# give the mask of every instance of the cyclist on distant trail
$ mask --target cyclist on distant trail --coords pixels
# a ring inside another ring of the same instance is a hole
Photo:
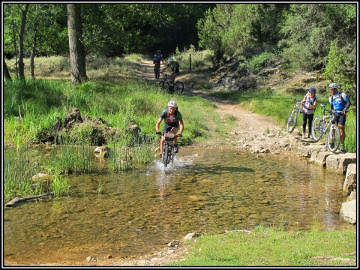
[[[153,60],[153,64],[158,63],[162,62],[160,61],[164,61],[163,59],[163,55],[162,55],[160,50],[157,50],[156,54],[154,54]]]
[[[159,77],[161,61],[164,62],[163,57],[163,55],[162,55],[160,50],[157,50],[157,51],[153,58],[154,69],[155,73],[155,78],[158,79]],[[155,71],[159,70],[158,71],[158,72]]]
[[[336,111],[341,111],[344,113],[340,114],[334,114],[334,118],[333,118],[336,124],[338,123],[339,124],[340,136],[340,140],[341,144],[340,151],[342,152],[346,152],[344,147],[345,133],[346,112],[347,112],[351,104],[349,98],[345,93],[337,91],[339,85],[335,83],[331,83],[328,87],[331,95],[329,99],[329,101],[331,108],[332,109]]]
[[[313,118],[315,109],[316,109],[317,102],[316,89],[314,88],[310,88],[308,92],[304,97],[302,101],[304,103],[302,107],[303,109],[303,123],[302,134],[302,138],[305,138],[306,126],[308,120],[308,138],[310,138],[311,131]]]
[[[165,66],[165,68],[161,71],[164,72],[167,68],[171,69],[171,82],[174,83],[175,83],[175,77],[179,75],[180,71],[179,73],[179,68],[180,66],[178,62],[174,61],[174,57],[173,59],[172,57],[168,59],[169,62],[167,66]]]
[[[180,126],[179,136],[181,137],[184,129],[184,126],[181,113],[178,111],[178,107],[176,102],[174,101],[169,101],[169,102],[166,108],[161,114],[156,124],[156,133],[160,135],[161,134],[162,134],[160,144],[160,154],[162,155],[163,152],[164,134],[169,132],[175,134],[176,134]],[[174,152],[177,153],[178,149],[177,139],[175,136],[174,143]],[[164,119],[165,125],[162,132],[160,132],[160,124]]]

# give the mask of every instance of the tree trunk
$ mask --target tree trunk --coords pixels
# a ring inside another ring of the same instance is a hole
[[[37,3],[35,6],[35,12],[36,16],[34,26],[34,36],[33,40],[32,49],[30,57],[30,67],[31,77],[34,81],[35,77],[35,67],[34,60],[36,52],[36,47],[38,31],[38,26],[37,9]]]
[[[29,8],[29,4],[25,4],[25,9],[23,10],[20,8],[22,12],[22,18],[20,31],[19,36],[19,75],[20,79],[25,80],[24,65],[23,59],[24,57],[24,46],[23,41],[25,29],[26,21],[26,16]]]
[[[87,80],[85,64],[85,52],[84,47],[81,41],[82,35],[82,28],[80,12],[80,8],[79,4],[67,4],[68,26],[69,45],[70,55],[71,79],[72,83],[81,83]]]
[[[6,80],[10,80],[10,81],[12,80],[9,72],[4,58],[3,57],[4,72],[4,76]]]

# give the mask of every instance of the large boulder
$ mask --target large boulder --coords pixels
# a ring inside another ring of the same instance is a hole
[[[349,194],[354,190],[356,190],[356,169],[356,165],[355,163],[353,164],[349,164],[346,171],[346,175],[345,180],[343,186],[343,190],[344,194],[348,195]]]
[[[325,167],[326,163],[326,158],[331,155],[333,155],[333,152],[327,151],[323,151],[317,152],[319,151],[313,151],[311,154],[310,162],[312,162],[316,163]]]
[[[303,157],[311,158],[313,152],[326,151],[326,147],[321,145],[309,145],[302,147],[300,151],[300,155]]]
[[[340,214],[343,218],[346,221],[352,224],[356,224],[356,200],[352,200],[352,201],[342,203],[341,209],[340,210]]]
[[[330,170],[338,172],[344,174],[346,173],[347,166],[350,164],[355,163],[356,165],[356,153],[348,153],[344,154],[337,154],[331,155],[326,158],[326,168]]]

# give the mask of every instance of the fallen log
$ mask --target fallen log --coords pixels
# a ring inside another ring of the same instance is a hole
[[[53,195],[53,192],[49,192],[51,193],[42,194],[28,197],[19,198],[21,197],[16,197],[10,201],[10,202],[5,205],[7,207],[11,207],[17,203],[20,202],[24,201],[38,198],[46,196]]]

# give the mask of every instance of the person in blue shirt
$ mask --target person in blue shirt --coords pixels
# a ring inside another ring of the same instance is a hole
[[[331,95],[329,99],[329,101],[331,108],[332,109],[341,113],[335,113],[334,119],[335,123],[339,125],[340,135],[340,140],[341,144],[340,151],[345,152],[346,152],[344,146],[345,134],[345,130],[346,114],[351,104],[349,98],[346,94],[342,92],[338,92],[338,84],[332,82],[329,86],[329,90]]]

